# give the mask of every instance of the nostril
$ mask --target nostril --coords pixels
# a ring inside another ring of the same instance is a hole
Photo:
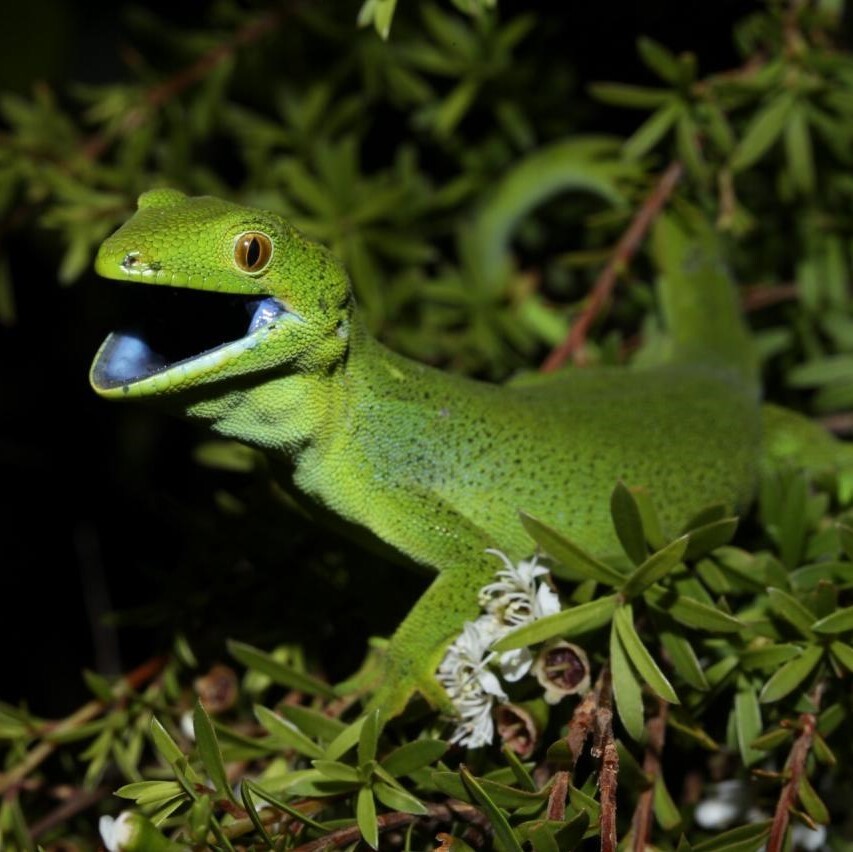
[[[123,268],[127,269],[131,268],[137,264],[139,259],[137,252],[131,252],[126,254],[120,264]]]

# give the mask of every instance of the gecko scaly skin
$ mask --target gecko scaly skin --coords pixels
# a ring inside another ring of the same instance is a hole
[[[660,294],[671,342],[665,362],[655,366],[578,370],[548,378],[499,386],[451,375],[396,355],[370,336],[361,319],[344,267],[328,250],[304,237],[277,215],[208,197],[192,198],[172,189],[155,189],[140,196],[137,213],[101,246],[95,269],[108,278],[245,295],[257,301],[247,334],[189,359],[168,365],[140,337],[114,333],[104,342],[92,366],[91,384],[104,398],[153,398],[172,411],[207,424],[212,431],[265,450],[277,480],[306,506],[360,534],[376,539],[438,575],[395,633],[386,653],[386,673],[373,701],[389,716],[402,710],[414,690],[445,707],[448,699],[433,676],[449,641],[478,613],[477,592],[494,577],[494,559],[484,551],[495,546],[516,559],[530,554],[531,544],[518,519],[519,509],[532,514],[602,557],[619,550],[608,514],[608,496],[617,480],[647,487],[655,497],[665,526],[673,531],[704,506],[717,501],[738,512],[752,501],[760,466],[769,455],[793,455],[810,446],[817,465],[833,464],[836,442],[804,419],[777,409],[763,413],[751,344],[711,229],[668,216],[661,219],[655,236],[662,275]],[[517,202],[514,214],[538,201],[543,193]]]

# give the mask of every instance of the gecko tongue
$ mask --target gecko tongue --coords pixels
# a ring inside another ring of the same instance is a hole
[[[247,300],[244,305],[251,318],[242,335],[225,332],[216,345],[196,343],[197,350],[190,355],[174,358],[160,353],[174,349],[174,339],[181,341],[192,328],[192,322],[188,327],[184,313],[182,326],[164,334],[162,329],[152,329],[153,337],[147,332],[116,332],[109,337],[99,358],[94,374],[98,383],[105,387],[127,384],[153,375],[180,363],[187,363],[244,338],[248,337],[288,312],[281,302],[273,298]],[[204,320],[197,317],[195,322],[204,324]],[[184,341],[189,346],[193,345],[191,341]]]

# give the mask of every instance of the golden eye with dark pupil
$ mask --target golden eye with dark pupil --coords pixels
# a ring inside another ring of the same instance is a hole
[[[240,269],[247,272],[254,272],[262,270],[269,261],[272,250],[271,241],[265,234],[257,232],[250,232],[240,236],[235,246],[235,262]]]

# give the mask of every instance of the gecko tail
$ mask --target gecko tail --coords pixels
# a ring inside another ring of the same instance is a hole
[[[659,270],[658,296],[672,349],[670,358],[675,361],[714,364],[729,369],[758,393],[759,385],[758,360],[750,334],[743,317],[737,289],[726,263],[720,236],[702,212],[695,208],[682,208],[677,212],[669,211],[662,214],[655,223],[653,234],[653,254]]]

